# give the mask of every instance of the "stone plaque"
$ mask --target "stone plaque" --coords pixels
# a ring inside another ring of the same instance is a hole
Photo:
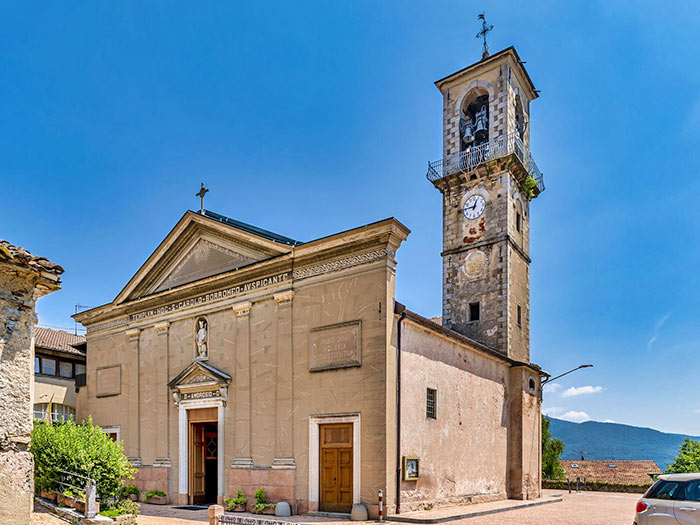
[[[113,396],[121,394],[121,365],[114,365],[96,368],[96,397],[102,397]]]
[[[361,366],[361,320],[348,322],[311,329],[310,337],[310,371],[316,371],[358,366]]]
[[[222,396],[220,390],[206,390],[208,391],[187,392],[183,393],[181,399],[184,400],[189,400],[204,399],[217,398]]]

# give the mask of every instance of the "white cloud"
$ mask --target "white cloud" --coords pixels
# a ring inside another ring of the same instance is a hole
[[[569,411],[559,416],[559,420],[560,419],[578,423],[590,420],[589,416],[586,412],[582,411]]]
[[[617,423],[613,420],[611,419],[607,419],[602,422],[606,423]]]
[[[543,392],[547,393],[552,392],[550,393],[554,393],[558,391],[562,388],[562,385],[557,383],[548,383],[543,386]]]
[[[668,320],[672,314],[668,313],[662,317],[658,320],[654,328],[652,335],[648,341],[647,346],[650,351],[653,345],[659,337],[660,331],[661,329]]]
[[[565,409],[561,407],[543,407],[542,411],[544,415],[545,415],[549,417],[557,417],[563,413],[564,413]]]
[[[579,387],[571,387],[564,391],[561,396],[565,398],[568,397],[572,397],[587,394],[591,394],[601,392],[604,388],[601,386],[583,386]]]
[[[700,414],[700,408],[696,408],[698,409],[694,409],[693,412],[696,414]]]

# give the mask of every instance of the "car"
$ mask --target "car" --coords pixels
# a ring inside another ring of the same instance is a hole
[[[658,480],[651,486],[637,504],[634,522],[635,525],[700,525],[700,473],[688,473],[684,474],[666,474],[658,476]]]

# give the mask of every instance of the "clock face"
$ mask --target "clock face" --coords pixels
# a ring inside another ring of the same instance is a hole
[[[484,211],[485,207],[485,201],[483,197],[479,195],[473,195],[467,199],[464,205],[463,211],[464,215],[467,219],[475,219],[479,217]]]

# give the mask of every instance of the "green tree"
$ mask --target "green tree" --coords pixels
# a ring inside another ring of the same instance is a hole
[[[62,470],[91,478],[95,481],[98,495],[103,500],[116,496],[125,479],[130,479],[136,471],[124,455],[122,444],[113,442],[99,427],[92,425],[92,419],[79,425],[71,419],[63,424],[36,420],[31,438],[30,450],[34,456],[35,464],[35,481],[38,489],[53,490],[60,490],[55,480],[59,479]]]
[[[550,420],[546,416],[542,415],[542,474],[545,479],[560,480],[564,480],[564,471],[559,462],[559,458],[563,451],[565,446],[561,440],[553,437],[549,429],[550,425]]]
[[[667,466],[666,473],[695,473],[700,472],[700,442],[691,440],[690,438],[686,438],[679,448],[679,452],[673,463]]]

